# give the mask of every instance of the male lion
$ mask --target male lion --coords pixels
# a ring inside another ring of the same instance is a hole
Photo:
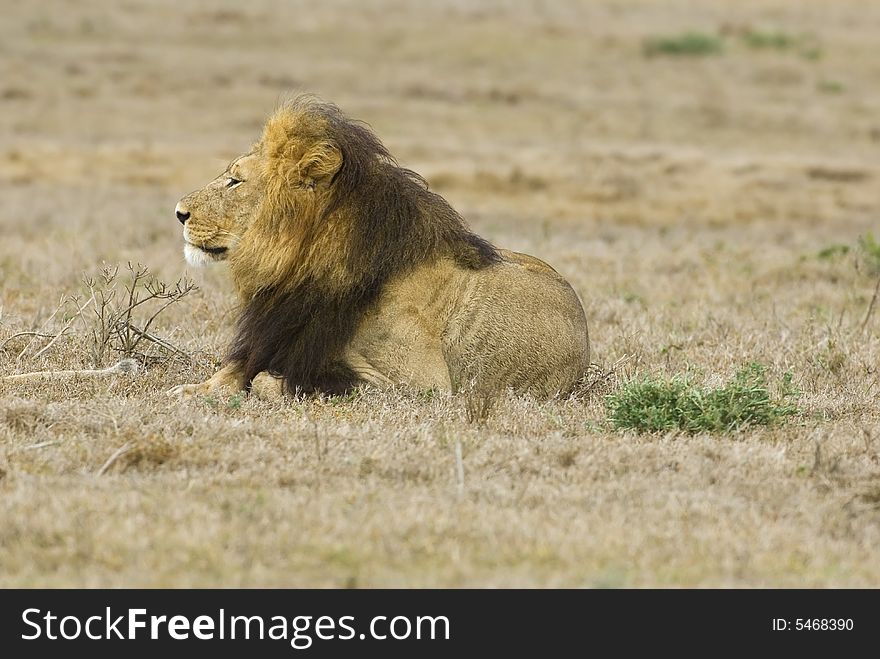
[[[416,173],[400,167],[368,127],[345,117],[336,106],[301,96],[280,108],[269,118],[259,142],[206,187],[179,200],[175,214],[183,226],[185,258],[192,266],[227,260],[242,306],[235,337],[223,368],[203,384],[174,387],[169,394],[231,393],[252,388],[273,395],[283,391],[340,393],[364,382],[381,386],[400,384],[452,392],[468,387],[486,393],[510,388],[543,397],[569,392],[588,367],[589,345],[584,311],[574,290],[555,270],[535,257],[499,249],[470,231],[459,214]]]

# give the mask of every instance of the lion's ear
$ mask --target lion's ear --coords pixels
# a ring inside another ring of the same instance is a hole
[[[302,183],[305,187],[313,187],[318,183],[331,180],[343,164],[343,158],[340,148],[331,142],[321,141],[309,148],[302,157],[297,165]]]

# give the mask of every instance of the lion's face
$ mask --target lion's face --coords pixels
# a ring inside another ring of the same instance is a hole
[[[262,175],[259,152],[253,151],[234,160],[224,172],[204,187],[182,198],[176,206],[176,216],[183,225],[184,251],[186,259],[191,265],[198,266],[227,259],[232,255],[246,230],[256,216],[265,188]]]

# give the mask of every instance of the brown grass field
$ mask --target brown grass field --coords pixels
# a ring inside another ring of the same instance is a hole
[[[0,374],[110,366],[118,356],[91,357],[93,312],[74,313],[86,301],[82,279],[108,264],[142,263],[171,283],[187,272],[174,204],[248,148],[277,101],[290,91],[313,91],[373,126],[402,164],[423,174],[485,238],[549,261],[574,284],[586,307],[597,371],[608,374],[586,397],[542,402],[511,396],[501,398],[483,424],[468,418],[468,399],[408,391],[362,391],[349,397],[268,403],[253,399],[175,401],[164,396],[170,386],[209,377],[224,354],[235,312],[231,286],[222,268],[191,271],[200,289],[165,310],[150,330],[188,356],[147,344],[138,375],[23,383],[0,379],[0,586],[876,587],[880,586],[880,312],[868,313],[877,280],[858,239],[880,229],[880,58],[880,4],[853,0],[793,0],[530,2],[204,2],[137,0],[111,3],[5,3],[0,36]],[[790,370],[801,393],[799,414],[784,425],[698,435],[614,431],[607,424],[603,396],[637,374],[673,375],[689,369],[712,386],[752,360],[764,363],[775,380]],[[691,32],[719,39],[717,53],[646,53],[646,42]]]

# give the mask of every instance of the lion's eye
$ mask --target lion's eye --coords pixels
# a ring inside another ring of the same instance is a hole
[[[231,177],[227,179],[226,186],[228,188],[233,188],[241,184],[243,181],[237,179],[233,177]]]

